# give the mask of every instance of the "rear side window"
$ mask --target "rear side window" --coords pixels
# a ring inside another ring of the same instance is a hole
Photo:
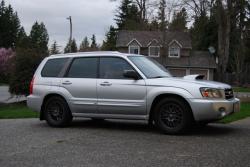
[[[98,64],[98,58],[90,58],[86,57],[88,58],[78,58],[74,59],[68,72],[67,77],[72,78],[97,78]]]
[[[68,59],[69,58],[58,58],[56,59],[51,59],[47,61],[41,73],[42,77],[57,77],[64,66]]]

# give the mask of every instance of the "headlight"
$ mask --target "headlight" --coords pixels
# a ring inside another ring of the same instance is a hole
[[[200,88],[200,91],[203,97],[208,98],[223,98],[223,96],[220,89],[210,88]]]

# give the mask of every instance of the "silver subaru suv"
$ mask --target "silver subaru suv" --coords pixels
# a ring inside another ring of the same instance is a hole
[[[217,82],[202,80],[200,75],[190,75],[182,78],[172,77],[170,73],[162,66],[154,60],[149,57],[138,55],[115,52],[87,52],[84,53],[53,55],[44,59],[38,67],[30,84],[30,94],[27,98],[27,103],[30,108],[40,113],[40,120],[46,120],[50,126],[61,127],[69,125],[73,117],[83,117],[95,119],[117,119],[146,120],[151,124],[155,125],[165,133],[171,134],[182,133],[191,127],[195,123],[206,124],[213,121],[221,119],[226,116],[235,112],[239,111],[240,105],[239,99],[235,98],[231,86]]]

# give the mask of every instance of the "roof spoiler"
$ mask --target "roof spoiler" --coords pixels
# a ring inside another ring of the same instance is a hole
[[[196,74],[194,75],[187,75],[183,77],[184,79],[193,80],[203,80],[205,76],[205,75]]]

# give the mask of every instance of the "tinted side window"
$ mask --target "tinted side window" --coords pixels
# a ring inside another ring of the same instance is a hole
[[[133,70],[133,69],[129,63],[125,60],[120,58],[106,57],[108,58],[100,58],[100,78],[109,79],[128,79],[123,76],[124,70]]]
[[[97,78],[97,72],[98,58],[78,58],[74,59],[68,72],[67,77],[74,78]]]
[[[57,77],[64,66],[68,59],[69,58],[59,58],[55,59],[52,59],[48,60],[42,70],[41,75],[44,77]]]

